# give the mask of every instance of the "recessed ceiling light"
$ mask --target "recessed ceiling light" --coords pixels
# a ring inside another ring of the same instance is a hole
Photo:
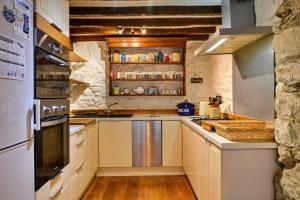
[[[119,28],[118,33],[121,34],[123,34],[124,30],[124,28],[120,27]]]
[[[144,28],[142,28],[140,29],[142,34],[146,34],[147,30]]]

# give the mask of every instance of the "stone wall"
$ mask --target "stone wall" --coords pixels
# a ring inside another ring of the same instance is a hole
[[[88,61],[75,70],[84,73],[86,78],[86,82],[90,85],[72,85],[71,90],[71,110],[78,109],[87,109],[91,108],[106,109],[106,95],[107,97],[106,89],[105,56],[106,56],[105,52],[100,51],[105,48],[104,43],[98,42],[84,42],[80,43],[74,43],[74,50],[80,55]]]
[[[71,105],[71,109],[105,109],[108,104],[116,102],[119,104],[113,107],[116,109],[176,109],[176,105],[186,99],[194,103],[198,103],[199,101],[208,100],[208,97],[214,95],[221,95],[225,97],[222,109],[228,111],[232,110],[232,85],[230,80],[232,79],[231,66],[231,56],[194,56],[194,51],[203,43],[194,41],[195,42],[188,42],[186,50],[186,75],[187,79],[186,84],[186,96],[182,97],[110,97],[108,94],[108,84],[105,73],[105,67],[109,62],[107,47],[104,42],[80,42],[75,44],[75,51],[80,55],[89,61],[82,67],[76,70],[86,73],[87,78],[87,82],[90,83],[89,86],[73,86],[72,90]],[[189,80],[193,77],[200,77],[204,78],[204,83],[191,84]],[[227,74],[227,69],[229,69]],[[221,86],[220,88],[216,86]]]
[[[275,179],[276,191],[276,200],[300,200],[300,116],[300,0],[286,0],[284,1],[277,1],[281,3],[275,14],[278,18],[274,24],[273,29],[275,33],[274,48],[276,55],[276,78],[277,82],[275,107],[277,114],[275,126],[275,139],[279,145],[278,149],[279,161],[282,165],[282,170],[277,175]]]

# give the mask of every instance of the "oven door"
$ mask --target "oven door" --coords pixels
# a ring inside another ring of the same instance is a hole
[[[54,55],[50,54],[44,50],[40,49],[41,48],[36,47],[35,52],[35,98],[40,99],[63,99],[68,98],[70,93],[69,86],[69,76],[70,74],[69,63]]]
[[[36,181],[35,186],[36,191],[47,182],[59,174],[64,167],[69,163],[69,119],[67,115],[57,118],[53,119],[41,120],[41,129],[35,132],[35,179]]]

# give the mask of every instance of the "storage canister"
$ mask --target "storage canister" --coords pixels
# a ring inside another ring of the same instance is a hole
[[[113,62],[120,62],[120,53],[118,51],[114,51],[113,56]]]

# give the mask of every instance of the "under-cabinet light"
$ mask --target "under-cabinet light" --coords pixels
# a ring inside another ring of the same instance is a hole
[[[208,53],[212,51],[224,43],[228,38],[224,38],[220,40],[211,47],[206,51]]]

